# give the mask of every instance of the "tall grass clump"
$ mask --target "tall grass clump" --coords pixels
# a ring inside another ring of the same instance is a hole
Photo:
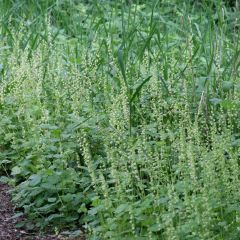
[[[2,12],[0,32],[0,137],[0,165],[1,179],[13,185],[13,199],[19,211],[17,216],[25,215],[26,219],[17,225],[33,229],[63,231],[67,229],[74,234],[80,234],[76,229],[84,229],[87,239],[195,239],[221,239],[238,240],[240,235],[240,193],[239,189],[240,139],[239,109],[240,105],[239,8],[237,1],[107,1],[0,1],[0,8]]]

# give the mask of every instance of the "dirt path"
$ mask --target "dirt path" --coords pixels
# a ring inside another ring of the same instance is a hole
[[[8,192],[9,189],[7,185],[0,183],[0,240],[41,240],[57,240],[61,239],[55,236],[49,236],[49,235],[42,237],[30,234],[22,230],[15,227],[15,225],[17,222],[17,220],[11,218],[14,214],[13,206],[10,199]]]

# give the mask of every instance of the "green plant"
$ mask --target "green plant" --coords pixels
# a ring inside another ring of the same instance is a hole
[[[238,239],[240,234],[239,189],[240,142],[239,107],[240,88],[239,77],[239,4],[230,7],[227,1],[106,1],[31,1],[0,1],[1,20],[0,35],[0,170],[4,181],[9,178],[13,186],[13,199],[19,211],[18,215],[27,215],[23,224],[31,229],[42,229],[50,228],[77,234],[75,230],[83,227],[89,239]]]

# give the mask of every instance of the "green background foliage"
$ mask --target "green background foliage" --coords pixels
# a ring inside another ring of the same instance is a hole
[[[19,210],[17,216],[24,215],[28,218],[18,225],[41,230],[52,228],[57,232],[68,230],[74,234],[82,225],[88,239],[195,239],[240,239],[240,193],[239,189],[240,137],[239,109],[240,105],[239,8],[238,1],[205,0],[199,1],[168,0],[150,1],[112,1],[108,0],[80,1],[69,0],[46,1],[10,1],[0,0],[0,165],[1,179],[13,185],[13,199]]]

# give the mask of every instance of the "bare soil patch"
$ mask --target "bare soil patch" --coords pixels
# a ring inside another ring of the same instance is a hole
[[[16,219],[12,218],[14,215],[14,207],[11,201],[10,196],[8,192],[9,191],[9,187],[5,184],[0,183],[0,240],[58,240],[63,239],[58,236],[48,235],[40,236],[35,233],[30,233],[22,229],[16,228],[15,225],[19,220],[20,219]]]

